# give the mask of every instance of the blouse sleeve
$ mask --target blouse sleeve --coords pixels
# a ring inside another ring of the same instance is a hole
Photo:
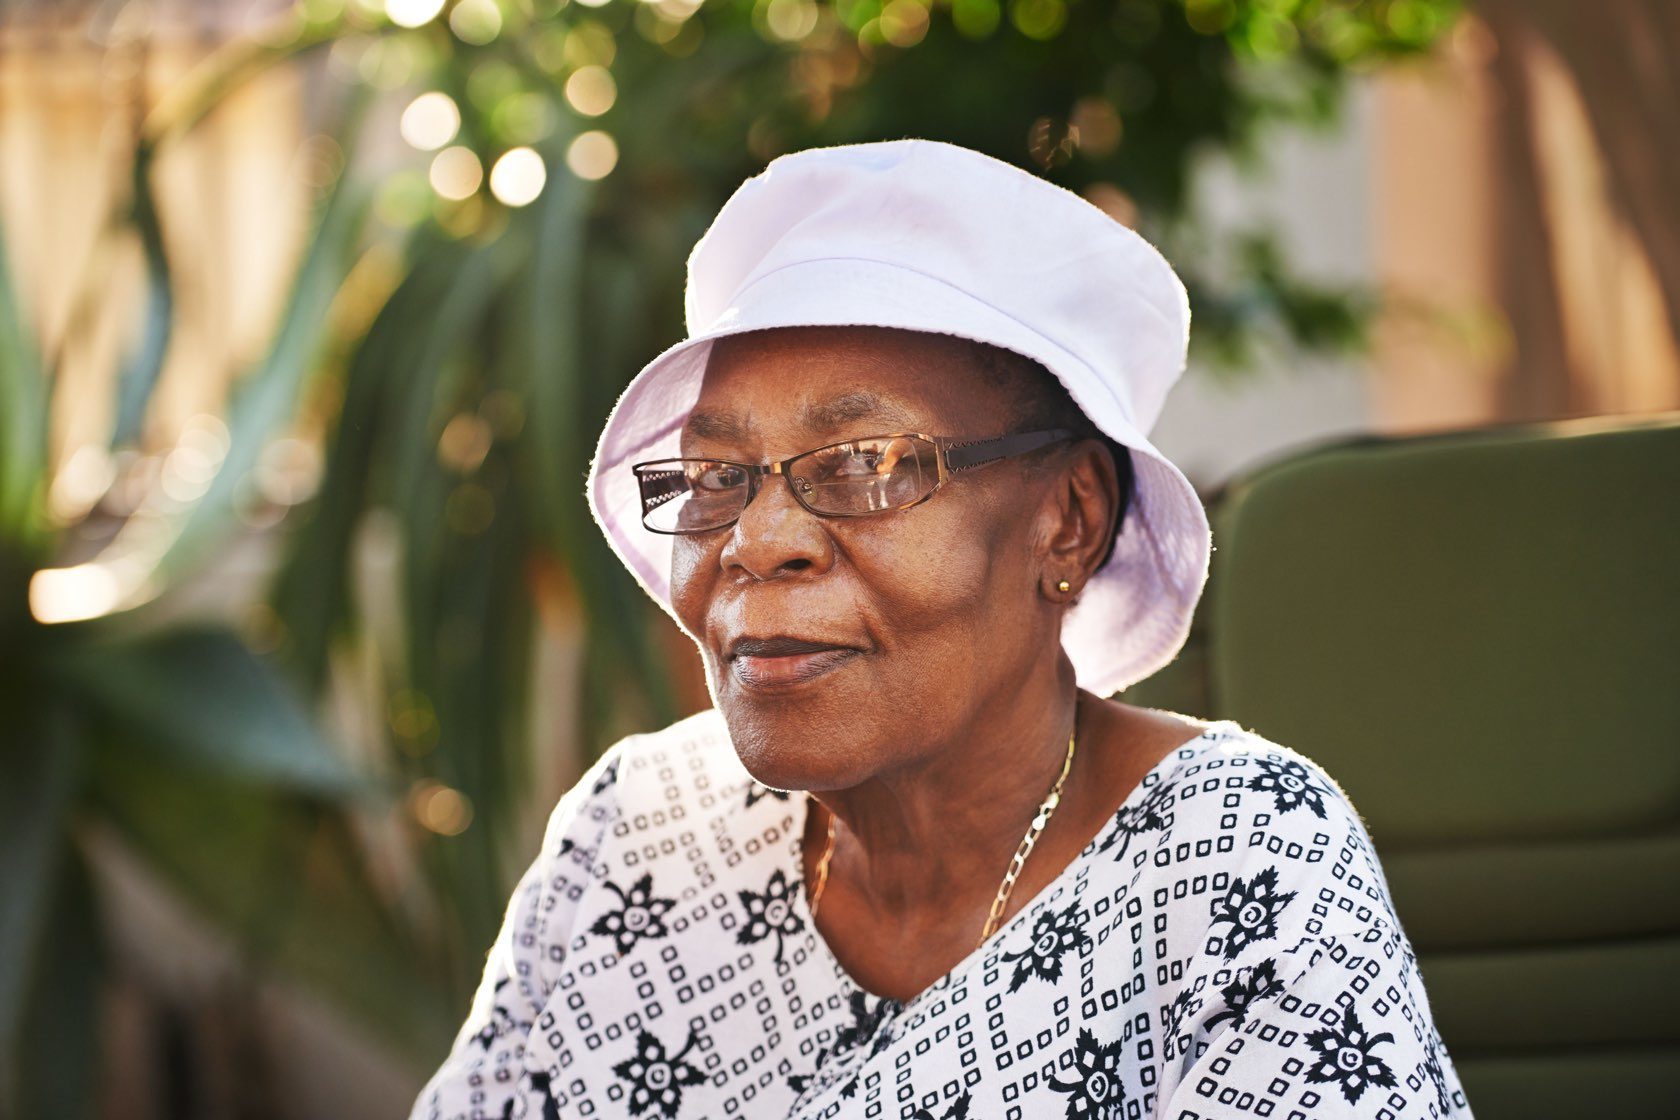
[[[613,795],[619,751],[610,749],[558,803],[548,822],[540,852],[516,885],[469,1011],[446,1059],[422,1090],[411,1111],[411,1120],[475,1120],[482,1117],[541,1117],[547,1094],[547,1075],[526,1068],[525,1043],[552,989],[551,975],[566,955],[576,911],[604,835],[617,811]]]
[[[1404,937],[1383,937],[1369,929],[1303,938],[1292,950],[1259,961],[1181,995],[1184,1014],[1174,1016],[1186,1034],[1183,1074],[1155,1114],[1165,1120],[1205,1120],[1273,1115],[1308,1115],[1323,1119],[1397,1116],[1467,1118],[1471,1116],[1455,1070],[1435,1028],[1415,960]]]

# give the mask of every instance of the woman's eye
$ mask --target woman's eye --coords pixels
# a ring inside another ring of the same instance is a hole
[[[717,464],[705,468],[698,472],[691,482],[696,489],[715,490],[732,489],[745,483],[746,473],[742,468],[731,465]]]
[[[869,450],[857,449],[837,455],[828,468],[836,475],[851,476],[873,474],[877,472],[881,458],[879,453]]]

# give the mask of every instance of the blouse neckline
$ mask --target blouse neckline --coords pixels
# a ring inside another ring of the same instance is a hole
[[[1014,915],[954,965],[905,1002],[884,996],[863,987],[837,958],[814,919],[810,906],[801,849],[809,818],[811,797],[801,795],[785,853],[793,863],[790,880],[800,885],[794,896],[800,918],[809,926],[816,951],[842,985],[892,1009],[893,1018],[911,1010],[973,968],[1028,919],[1036,919],[1037,913],[1088,861],[1097,846],[1114,826],[1119,816],[1143,798],[1155,784],[1149,779],[1172,769],[1182,762],[1181,753],[1214,734],[1216,729],[1241,726],[1230,718],[1210,722],[1202,732],[1169,751],[1136,783],[1124,801],[1058,874],[1030,897]]]

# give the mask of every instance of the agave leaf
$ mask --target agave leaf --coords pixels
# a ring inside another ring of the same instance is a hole
[[[440,842],[451,865],[446,883],[468,944],[489,944],[499,924],[512,868],[506,857],[520,838],[512,834],[521,792],[529,788],[531,763],[525,714],[529,682],[533,611],[524,571],[528,540],[523,513],[505,478],[503,451],[477,472],[493,506],[488,527],[470,535],[448,525],[433,546],[437,560],[436,631],[416,634],[416,684],[432,698],[443,734],[431,765],[434,773],[466,794],[480,810],[476,823],[463,834]]]
[[[199,563],[208,551],[238,526],[233,514],[240,485],[245,482],[269,438],[294,415],[299,391],[313,368],[327,331],[328,310],[348,271],[367,210],[365,192],[352,184],[347,176],[342,176],[329,195],[295,281],[272,346],[264,359],[239,382],[228,410],[229,451],[208,491],[195,505],[157,568],[164,584]]]
[[[149,402],[162,370],[172,332],[174,313],[174,298],[171,271],[151,176],[157,150],[144,141],[136,148],[131,179],[132,219],[140,240],[144,264],[146,296],[140,345],[119,374],[116,416],[111,439],[113,449],[138,439]]]
[[[675,710],[668,684],[640,624],[647,610],[641,596],[603,544],[584,498],[583,479],[593,448],[594,423],[611,403],[613,384],[598,377],[599,370],[620,364],[607,356],[633,335],[629,310],[638,306],[636,294],[613,282],[613,258],[594,248],[586,233],[593,188],[574,176],[553,176],[534,207],[529,278],[511,293],[514,311],[506,333],[504,379],[529,401],[523,445],[527,492],[534,503],[529,515],[544,545],[563,558],[588,613],[591,648],[601,644],[623,678],[639,681],[658,718],[668,719]],[[583,278],[587,270],[593,290],[607,289],[607,299],[586,300]],[[597,359],[586,374],[583,356],[587,349]],[[586,334],[584,307],[591,310]],[[547,157],[559,159],[558,145]]]
[[[43,531],[37,517],[46,468],[47,400],[45,377],[37,351],[25,325],[7,263],[4,230],[0,228],[0,552],[8,545],[29,554],[41,548]]]
[[[69,711],[50,696],[28,696],[6,689],[8,733],[0,742],[0,1053],[9,1054],[18,1033],[31,976],[37,971],[51,916],[54,889],[64,866],[66,826],[80,771],[79,741]]]
[[[232,631],[196,625],[158,632],[111,636],[92,625],[77,640],[66,641],[51,651],[51,672],[76,690],[77,699],[106,724],[122,728],[125,736],[160,759],[212,774],[330,798],[371,792],[371,781],[356,774],[317,732],[303,707],[275,672],[259,660]]]
[[[96,745],[92,798],[103,820],[197,913],[228,933],[258,961],[308,982],[412,1058],[431,1059],[445,1047],[459,1016],[428,952],[408,931],[368,874],[365,858],[340,813],[309,798],[245,781],[231,781],[195,768],[161,764],[146,752],[136,750],[107,722]]]
[[[286,542],[286,553],[270,599],[286,628],[285,660],[303,686],[314,695],[325,686],[332,634],[348,620],[350,574],[357,528],[376,494],[375,475],[390,441],[390,409],[411,386],[409,378],[421,359],[428,335],[416,325],[432,322],[438,306],[453,283],[465,252],[459,241],[426,242],[407,275],[376,316],[352,356],[345,376],[343,403],[327,450],[321,487]]]
[[[433,679],[431,645],[439,634],[444,586],[441,545],[445,531],[445,510],[452,484],[438,460],[439,437],[451,413],[461,405],[461,381],[480,365],[474,345],[483,335],[483,324],[505,282],[507,250],[494,244],[474,248],[462,259],[440,301],[426,310],[417,330],[419,344],[399,380],[392,377],[386,402],[390,441],[382,457],[390,466],[383,493],[401,517],[404,529],[402,583],[405,620],[409,623],[409,674],[417,680]]]
[[[481,398],[486,369],[493,365],[488,326],[521,254],[517,242],[501,241],[473,248],[460,263],[444,296],[427,314],[415,358],[392,385],[390,446],[384,458],[396,465],[389,480],[390,500],[403,521],[401,592],[406,630],[400,674],[432,701],[441,729],[439,746],[425,770],[469,796],[480,819],[464,833],[426,846],[427,868],[440,892],[448,895],[458,945],[479,947],[492,938],[506,897],[498,842],[509,790],[519,783],[500,764],[516,731],[505,726],[502,697],[522,686],[502,679],[501,632],[510,627],[529,634],[530,610],[523,600],[520,529],[495,473],[499,452],[470,478],[459,478],[438,459],[439,437],[450,416]],[[459,504],[493,502],[489,529],[475,534],[462,532]]]
[[[101,922],[87,868],[78,853],[67,851],[52,885],[49,918],[29,982],[23,1022],[13,1046],[0,1054],[0,1107],[9,1115],[77,1120],[91,1115],[97,1079],[89,1076],[89,1058],[100,1053],[101,1007],[106,959]]]
[[[587,461],[587,453],[580,454],[582,387],[580,317],[587,246],[586,227],[592,188],[574,175],[551,175],[533,212],[532,254],[528,281],[515,295],[518,301],[507,348],[510,363],[509,378],[528,400],[527,441],[538,524],[551,541],[563,548],[572,538],[562,533],[563,511],[579,498],[577,465]],[[544,154],[553,165],[560,166],[561,151],[555,145]]]
[[[147,118],[142,129],[148,143],[160,146],[191,130],[226,101],[241,86],[270,69],[337,40],[344,32],[337,19],[299,27],[294,34],[280,38],[259,38],[243,36],[229,40],[167,90]]]

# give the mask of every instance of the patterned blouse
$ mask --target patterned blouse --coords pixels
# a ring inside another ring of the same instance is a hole
[[[1160,760],[1083,852],[984,944],[909,1002],[877,997],[854,984],[813,926],[803,886],[800,850],[808,799],[758,785],[738,762],[720,715],[711,711],[615,745],[554,810],[541,851],[515,891],[465,1026],[413,1109],[412,1120],[615,1118],[891,1117],[903,1120],[1276,1117],[1471,1117],[1365,826],[1343,791],[1310,759],[1224,720]]]

